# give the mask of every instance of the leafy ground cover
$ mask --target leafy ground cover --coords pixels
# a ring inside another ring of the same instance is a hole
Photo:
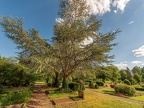
[[[27,102],[30,97],[31,97],[32,93],[32,91],[28,90],[21,90],[23,91],[13,92],[9,92],[4,94],[0,94],[0,106],[8,106],[9,105],[22,103]]]

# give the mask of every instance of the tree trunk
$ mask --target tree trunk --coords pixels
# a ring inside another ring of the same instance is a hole
[[[59,87],[59,78],[58,80],[59,76],[59,75],[56,71],[55,73],[55,77],[53,85],[53,87]]]
[[[65,73],[63,76],[62,88],[67,89],[68,89],[67,78]]]

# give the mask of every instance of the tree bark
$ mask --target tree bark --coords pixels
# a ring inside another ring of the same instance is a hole
[[[63,77],[62,88],[67,89],[68,89],[67,78],[66,74],[64,73]]]
[[[53,87],[59,87],[59,75],[56,71],[55,73],[55,77],[53,85]]]

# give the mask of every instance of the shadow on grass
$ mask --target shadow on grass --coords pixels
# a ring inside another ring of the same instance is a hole
[[[78,101],[83,100],[85,99],[78,97],[80,96],[70,96],[69,98],[75,101]]]
[[[114,91],[104,90],[101,91],[105,94],[114,95],[116,93]]]

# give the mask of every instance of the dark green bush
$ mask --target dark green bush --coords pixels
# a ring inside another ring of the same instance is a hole
[[[136,90],[140,91],[144,91],[144,88],[135,87]]]
[[[30,97],[31,97],[32,91],[28,90],[24,90],[20,92],[14,92],[6,94],[5,96],[0,99],[1,101],[1,106],[8,106],[9,105],[22,103],[27,102]]]
[[[115,88],[114,88],[116,93],[122,93],[122,94],[130,96],[134,96],[136,92],[135,88],[131,86],[123,84],[119,85],[116,85]]]
[[[62,93],[73,92],[73,90],[69,88],[60,88],[54,91],[56,92],[53,93]]]
[[[72,82],[71,83],[70,82],[68,86],[71,90],[75,91],[80,90],[84,90],[85,89],[83,84],[82,83]]]
[[[70,89],[73,89],[71,90],[76,91],[80,89],[80,84],[76,82],[70,82],[72,83],[68,83],[70,84],[68,85]]]
[[[94,86],[93,82],[90,82],[89,84],[89,88],[95,88],[95,84]]]
[[[104,82],[102,80],[98,80],[97,79],[96,84],[98,84],[98,86],[104,86]]]
[[[97,89],[99,88],[99,87],[97,83],[95,85],[96,90]]]
[[[0,87],[0,94],[4,92],[3,86],[1,84]]]
[[[128,85],[131,85],[131,82],[127,79],[126,78],[123,82]]]

